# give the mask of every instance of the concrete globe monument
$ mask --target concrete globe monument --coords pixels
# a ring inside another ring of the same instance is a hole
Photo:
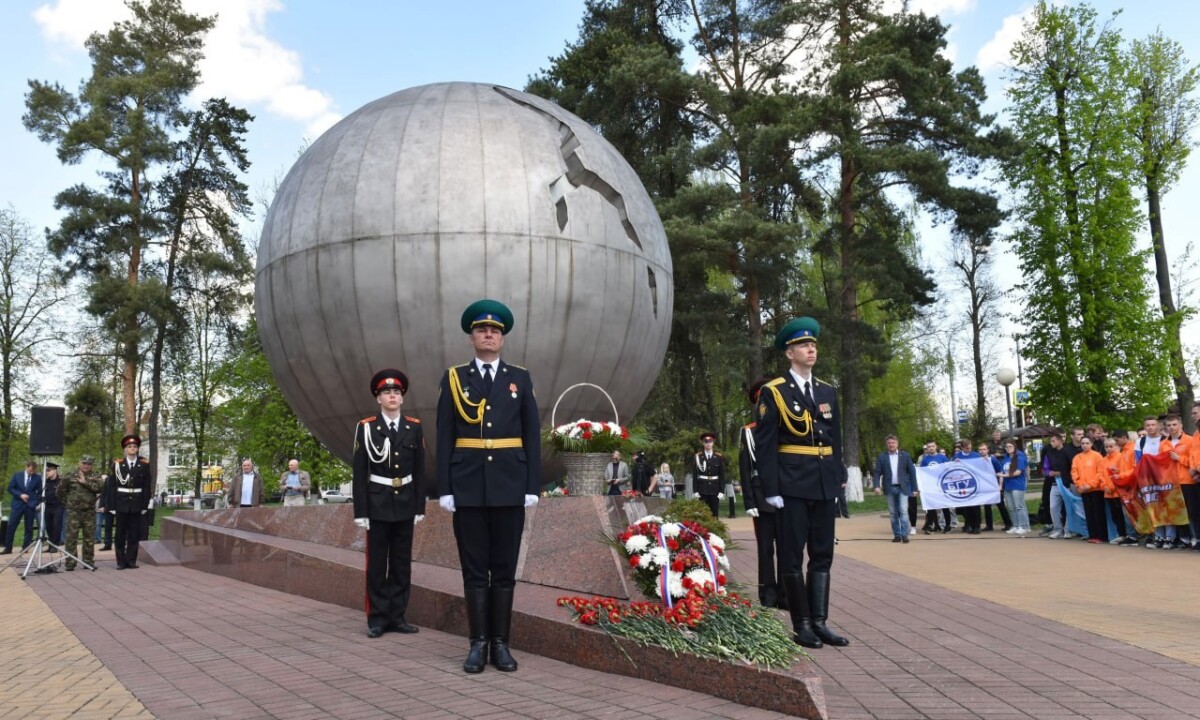
[[[665,233],[648,194],[627,162],[585,122],[542,98],[491,84],[441,83],[403,90],[363,106],[322,135],[295,164],[280,187],[267,216],[257,256],[255,311],[266,356],[285,397],[313,434],[341,458],[351,458],[353,425],[374,406],[366,386],[374,370],[391,365],[404,369],[412,382],[403,411],[424,418],[427,436],[433,433],[438,381],[445,368],[473,357],[458,317],[467,304],[484,296],[502,301],[515,312],[515,328],[506,338],[503,359],[530,368],[545,424],[555,399],[573,383],[592,382],[609,391],[624,421],[640,407],[657,376],[669,337],[673,305],[673,272]],[[576,418],[613,419],[607,398],[585,387],[565,396],[558,410],[558,422]]]

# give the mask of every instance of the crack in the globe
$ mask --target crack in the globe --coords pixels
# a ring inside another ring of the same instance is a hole
[[[551,199],[554,203],[559,230],[564,230],[568,220],[568,209],[566,201],[567,185],[573,188],[587,188],[596,192],[617,211],[626,235],[641,250],[642,245],[635,229],[629,218],[624,199],[620,192],[596,173],[585,166],[577,151],[581,144],[571,127],[552,114],[510,93],[507,88],[493,86],[494,90],[512,102],[535,111],[557,126],[560,137],[560,153],[567,169],[566,173],[553,180],[548,187]]]

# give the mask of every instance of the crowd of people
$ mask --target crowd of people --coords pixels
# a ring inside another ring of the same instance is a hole
[[[1193,436],[1185,433],[1182,416],[1169,414],[1145,417],[1140,430],[1109,433],[1099,422],[1070,428],[1069,435],[1053,431],[1039,457],[1031,459],[1019,438],[1005,438],[999,430],[975,449],[970,439],[959,440],[951,457],[934,442],[927,442],[916,461],[900,447],[896,436],[886,438],[887,449],[878,456],[871,476],[876,495],[887,495],[894,542],[904,542],[917,533],[918,486],[915,469],[968,458],[989,458],[1001,492],[1001,504],[927,510],[920,532],[925,534],[959,532],[970,534],[995,531],[994,517],[1001,518],[1004,533],[1030,535],[1033,519],[1044,526],[1039,536],[1054,539],[1081,539],[1090,543],[1165,549],[1200,549],[1200,429]],[[1148,532],[1144,517],[1140,533],[1137,522],[1139,465],[1148,457],[1158,458],[1164,469],[1151,494],[1157,498],[1177,497],[1180,513],[1147,513],[1152,528]],[[1036,472],[1042,481],[1041,500],[1032,521],[1025,497]],[[1082,503],[1084,532],[1071,530],[1069,507],[1076,500]],[[1200,402],[1191,407],[1192,422],[1200,428]]]

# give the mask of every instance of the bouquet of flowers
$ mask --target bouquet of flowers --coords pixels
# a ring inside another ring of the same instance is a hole
[[[566,497],[570,495],[568,488],[560,485],[549,491],[545,491],[542,493],[542,497]]]
[[[635,581],[642,593],[648,598],[658,598],[669,608],[677,601],[686,597],[690,590],[708,585],[711,592],[719,595],[724,593],[729,562],[725,552],[725,544],[721,537],[692,521],[666,522],[660,517],[652,515],[642,518],[628,527],[616,538],[633,572]]]
[[[581,419],[552,428],[548,434],[548,440],[558,451],[582,453],[607,453],[621,448],[630,436],[629,430],[616,423]]]

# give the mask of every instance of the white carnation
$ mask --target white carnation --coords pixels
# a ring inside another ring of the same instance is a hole
[[[670,572],[668,576],[668,589],[673,599],[674,598],[683,598],[686,594],[682,584],[682,574],[674,572]]]
[[[707,537],[709,544],[715,549],[724,550],[725,544],[723,540],[718,535],[710,533]]]
[[[664,537],[671,538],[677,537],[679,535],[681,526],[677,523],[666,523],[661,525],[661,527]]]
[[[652,564],[660,567],[669,564],[670,560],[670,555],[667,549],[660,547],[654,547],[643,557],[649,557]]]
[[[663,519],[661,517],[654,515],[648,515],[641,518],[633,524],[651,523],[659,525],[663,524]]]
[[[640,534],[631,536],[625,543],[625,548],[630,555],[638,554],[649,548],[650,544],[650,540],[645,536]]]
[[[691,581],[697,585],[700,585],[706,582],[712,583],[713,579],[711,575],[706,568],[693,568],[686,573],[686,575]]]
[[[651,565],[652,561],[652,553],[647,553],[639,556],[638,561],[638,566],[643,569],[647,568]]]
[[[718,556],[718,565],[722,568],[727,570],[731,566],[727,556],[723,554]]]

